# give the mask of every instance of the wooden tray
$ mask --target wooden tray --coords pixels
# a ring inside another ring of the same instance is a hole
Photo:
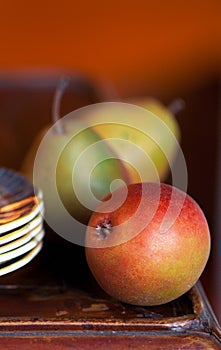
[[[140,307],[127,305],[110,298],[98,287],[87,266],[84,255],[84,249],[68,242],[46,228],[46,236],[43,250],[33,261],[23,268],[0,278],[0,349],[11,349],[43,349],[91,349],[96,346],[100,349],[193,349],[221,349],[221,335],[219,326],[208,302],[200,282],[188,293],[176,300],[165,305],[153,307]]]

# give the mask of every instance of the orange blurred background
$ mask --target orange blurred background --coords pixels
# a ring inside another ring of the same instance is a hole
[[[205,1],[201,0],[183,1],[169,0],[165,1],[159,0],[152,1],[144,0],[131,1],[121,0],[111,0],[77,1],[65,0],[61,2],[56,0],[39,1],[16,0],[5,2],[1,2],[0,41],[1,48],[0,65],[1,70],[36,68],[47,69],[56,68],[74,69],[93,78],[111,81],[119,90],[123,94],[132,93],[136,90],[140,90],[148,84],[154,89],[159,84],[163,90],[197,83],[220,68],[221,56],[221,4],[220,0]]]

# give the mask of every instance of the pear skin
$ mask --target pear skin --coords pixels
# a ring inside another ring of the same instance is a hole
[[[119,179],[125,183],[130,183],[130,178],[124,166],[118,158],[117,160],[115,154],[101,137],[93,130],[80,120],[73,119],[65,123],[63,133],[57,133],[55,128],[45,128],[35,139],[32,146],[27,154],[21,167],[21,172],[34,182],[34,185],[42,189],[46,209],[55,206],[55,202],[53,181],[56,181],[56,189],[64,206],[71,215],[77,220],[85,224],[88,220],[94,208],[95,204],[110,192],[112,184],[115,183],[115,188],[123,184],[120,182],[116,183],[115,179]]]
[[[119,104],[119,108],[116,103],[108,103],[100,104],[100,107],[93,113],[86,113],[81,117],[85,122],[90,123],[93,121],[97,124],[93,126],[93,130],[106,140],[110,146],[120,159],[125,161],[125,165],[132,178],[133,183],[148,181],[164,181],[166,178],[176,158],[177,152],[179,148],[180,134],[180,129],[175,117],[170,111],[158,101],[154,99],[138,99],[132,100],[133,104]]]

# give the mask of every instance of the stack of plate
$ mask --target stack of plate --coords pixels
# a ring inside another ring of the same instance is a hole
[[[16,270],[29,262],[38,254],[42,247],[42,243],[44,235],[43,222],[43,203],[41,191],[35,189],[31,183],[27,179],[17,172],[4,168],[0,168],[0,276]]]

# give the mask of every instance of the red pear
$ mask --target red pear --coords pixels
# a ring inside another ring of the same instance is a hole
[[[176,188],[165,184],[153,183],[140,183],[127,186],[127,195],[123,203],[119,204],[121,199],[125,196],[125,187],[119,188],[103,200],[90,218],[86,234],[86,258],[89,266],[96,280],[106,293],[120,301],[136,305],[159,305],[175,299],[189,290],[199,278],[205,268],[210,252],[210,234],[206,219],[198,204],[187,194]]]

